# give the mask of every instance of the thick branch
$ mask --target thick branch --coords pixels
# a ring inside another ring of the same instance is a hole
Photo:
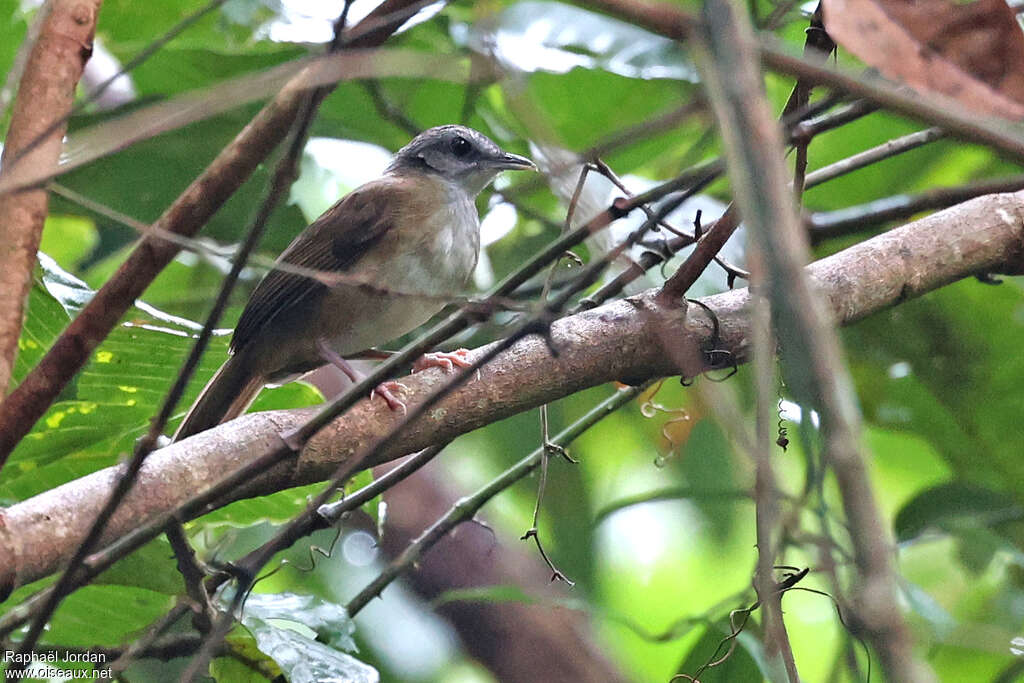
[[[41,142],[36,140],[71,110],[75,89],[90,55],[101,0],[57,0],[39,11],[49,13],[44,19],[22,76],[3,153],[2,165],[6,175],[56,167],[66,126],[55,127]],[[0,292],[4,292],[0,299],[0,399],[4,396],[10,381],[22,324],[25,302],[48,208],[48,195],[45,189],[33,189],[0,197]]]
[[[677,373],[659,340],[669,339],[678,344],[697,344],[710,340],[712,322],[700,307],[690,306],[687,313],[657,304],[653,291],[562,319],[552,324],[551,337],[560,354],[553,359],[542,339],[534,336],[520,341],[484,368],[481,378],[456,390],[390,444],[370,466],[458,436],[482,426],[594,385],[618,379],[633,381]],[[884,234],[808,266],[838,324],[849,324],[877,311],[978,272],[1021,272],[1024,254],[1024,194],[982,197]],[[115,539],[280,445],[278,433],[301,426],[316,409],[251,414],[153,453],[143,467],[135,487],[109,525],[106,540]],[[6,509],[0,529],[0,586],[25,583],[49,574],[66,561],[109,492],[118,471],[109,467]],[[398,418],[379,402],[362,401],[312,439],[298,459],[267,471],[249,486],[234,491],[238,498],[322,480],[336,471],[339,463],[383,436]],[[748,347],[747,290],[736,290],[703,299],[720,320],[718,347],[728,349],[745,361]],[[447,378],[436,369],[403,379],[410,406],[435,391]]]

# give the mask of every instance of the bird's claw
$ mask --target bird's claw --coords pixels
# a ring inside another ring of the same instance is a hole
[[[469,352],[464,347],[452,352],[440,352],[426,353],[414,362],[413,367],[413,372],[418,372],[433,367],[441,368],[446,371],[451,371],[457,366],[463,368],[469,367],[473,364],[465,358]]]
[[[401,399],[397,398],[393,393],[399,389],[408,390],[407,386],[399,382],[392,380],[380,383],[376,388],[371,391],[370,398],[371,402],[374,396],[380,396],[387,404],[392,411],[400,411],[404,414],[407,414],[407,406]]]
[[[414,362],[413,367],[414,373],[433,367],[440,368],[446,372],[452,371],[455,367],[464,368],[472,367],[473,363],[467,358],[469,351],[463,347],[452,352],[440,352],[426,353]],[[478,381],[480,378],[480,371],[478,367],[476,374]]]

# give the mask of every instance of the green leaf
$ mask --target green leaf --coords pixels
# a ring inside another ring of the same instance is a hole
[[[53,296],[48,293],[37,277],[29,294],[26,312],[26,317],[19,340],[19,347],[12,374],[12,386],[17,385],[40,360],[70,320],[68,313]]]
[[[220,150],[231,141],[259,109],[259,105],[246,105],[237,109],[137,143],[118,153],[95,161],[61,176],[61,182],[72,189],[143,222],[151,222],[158,218],[205,168]],[[261,165],[252,176],[213,216],[203,230],[203,235],[227,244],[240,240],[264,196],[273,165]],[[296,207],[282,206],[275,212],[273,221],[261,242],[261,248],[273,255],[279,253],[306,224]],[[104,239],[95,256],[100,259],[134,241],[138,235],[109,219],[96,218],[101,233],[116,229],[116,239]],[[99,123],[109,118],[110,114],[76,116],[72,121],[69,136],[73,138],[75,129]],[[55,196],[52,210],[69,213],[80,211],[72,203]],[[127,177],[140,191],[126,193],[124,181]]]
[[[702,669],[698,678],[701,683],[730,683],[734,682],[755,683],[765,679],[751,650],[759,651],[763,658],[763,649],[759,641],[743,631],[734,643],[732,651],[726,656],[729,651],[730,644],[722,641],[729,632],[727,623],[721,623],[705,630],[704,634],[690,650],[677,670],[677,673],[694,676],[708,663],[725,658],[721,663]]]
[[[970,529],[983,528],[999,523],[1024,519],[1024,509],[1006,494],[963,482],[949,482],[926,490],[914,497],[898,513],[894,522],[894,529],[898,540],[905,541],[915,538],[930,528],[951,532],[966,528]]]
[[[119,646],[127,639],[167,612],[173,605],[175,599],[168,595],[140,588],[118,585],[88,585],[72,593],[62,602],[61,607],[55,614],[44,637],[45,642],[70,647]]]
[[[447,604],[457,602],[477,602],[487,604],[497,604],[509,602],[527,605],[541,604],[541,600],[525,592],[522,587],[514,585],[493,585],[458,589],[450,589],[445,591],[431,601],[433,607],[438,608]]]
[[[95,224],[92,220],[80,216],[51,214],[46,219],[39,250],[49,255],[64,269],[74,270],[88,257],[99,242],[99,236]]]
[[[713,420],[705,419],[699,421],[693,428],[682,449],[680,466],[688,481],[698,490],[720,491],[738,488],[730,445],[721,429]],[[692,501],[701,511],[714,539],[722,543],[729,538],[737,517],[737,499],[723,497],[716,499],[703,496],[695,496]]]
[[[125,320],[103,341],[60,401],[53,404],[11,455],[8,465],[0,475],[0,495],[8,500],[19,500],[116,462],[133,450],[135,440],[149,428],[150,418],[157,413],[192,346],[198,323],[170,315],[139,301]],[[45,254],[40,254],[40,269],[30,297],[16,377],[21,378],[55,338],[68,319],[93,295],[84,283],[62,269]],[[264,391],[253,406],[260,410],[297,407],[322,402],[322,395],[308,384],[296,383]],[[213,336],[180,405],[183,412],[227,356],[228,336]]]
[[[529,76],[527,97],[519,104],[510,103],[514,112],[528,106],[543,113],[546,121],[558,135],[561,145],[570,149],[584,149],[595,144],[611,131],[617,131],[639,123],[679,105],[681,97],[685,97],[679,83],[671,80],[637,80],[597,70],[575,69],[569,73],[561,75],[536,73]],[[591,96],[595,92],[614,92],[616,96],[606,99],[596,99]],[[583,110],[576,105],[585,100],[589,105]]]
[[[327,680],[341,680],[353,683],[376,683],[380,680],[379,673],[372,667],[345,653],[335,650],[291,629],[278,627],[256,617],[247,617],[242,621],[255,638],[261,651],[273,658],[290,683],[320,683]]]
[[[514,3],[485,24],[480,24],[470,29],[469,46],[486,51],[489,56],[512,69],[523,72],[544,71],[563,74],[574,68],[599,69],[634,79],[678,79],[693,83],[698,81],[697,69],[686,56],[677,42],[652,33],[624,21],[559,2],[528,1]],[[563,29],[571,25],[571,32]]]
[[[209,675],[219,683],[265,683],[273,679],[263,674],[244,663],[232,657],[217,657],[210,662]]]
[[[94,584],[130,586],[141,588],[173,596],[181,595],[185,590],[181,575],[177,569],[177,563],[170,545],[164,536],[160,536],[127,556],[119,560],[95,579]]]
[[[903,582],[903,593],[912,610],[929,624],[933,632],[940,638],[950,634],[957,628],[957,621],[929,593],[919,586],[911,582]]]
[[[259,395],[250,408],[248,412],[255,412],[303,407],[324,403],[324,397],[316,387],[306,382],[300,381],[295,381],[278,387],[264,389]]]
[[[352,635],[355,629],[354,623],[348,615],[343,606],[309,595],[302,595],[291,593],[279,593],[275,594],[253,593],[245,600],[243,623],[248,626],[250,620],[283,620],[300,624],[310,629],[333,647],[349,651],[357,651]]]
[[[283,674],[275,661],[260,650],[256,640],[248,630],[241,626],[236,625],[225,639],[225,644],[231,653],[231,657],[216,658],[211,662],[210,673],[215,679],[226,683],[245,682],[260,683],[264,681],[277,679]]]
[[[1024,465],[1018,444],[1024,441],[1024,397],[1018,389],[1024,382],[1024,356],[1006,352],[1018,345],[1024,330],[1024,289],[1018,279],[1009,279],[998,288],[965,280],[875,315],[844,331],[843,335],[853,365],[857,388],[868,420],[889,428],[913,431],[930,442],[962,480],[1005,492],[1024,505],[1023,489],[1018,484],[1024,477]]]
[[[52,258],[43,252],[39,252],[37,275],[35,281],[61,305],[68,316],[75,316],[92,297],[93,292],[84,282],[65,270]]]
[[[321,491],[324,485],[319,483],[300,487],[291,488],[268,495],[240,500],[212,512],[202,517],[200,523],[209,528],[221,526],[236,527],[244,527],[263,522],[274,524],[282,524],[289,521],[306,507],[310,499]]]

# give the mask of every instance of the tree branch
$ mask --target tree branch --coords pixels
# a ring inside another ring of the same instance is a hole
[[[949,98],[931,93],[926,96],[908,92],[877,78],[866,78],[844,69],[826,66],[793,54],[770,37],[758,36],[758,47],[764,67],[798,78],[809,85],[820,85],[869,101],[863,105],[869,110],[875,105],[946,130],[951,137],[988,146],[1014,160],[1024,160],[1024,137],[1005,119],[974,114]],[[644,0],[576,0],[579,5],[599,9],[664,37],[682,41],[688,39],[695,24],[694,16],[683,9],[667,3],[649,3]]]
[[[553,359],[544,340],[535,335],[521,340],[483,369],[481,379],[461,386],[390,443],[368,467],[453,438],[477,428],[591,386],[618,379],[633,381],[679,373],[659,340],[695,346],[712,339],[712,322],[700,307],[690,306],[688,313],[658,304],[652,291],[555,321],[550,336],[560,354]],[[1024,194],[984,196],[881,235],[808,266],[808,271],[826,299],[828,309],[839,324],[850,324],[874,312],[979,272],[1024,272]],[[280,434],[303,425],[317,408],[250,414],[153,453],[143,467],[135,486],[109,524],[104,542],[111,541],[202,492],[226,475],[259,458],[280,444]],[[66,562],[109,493],[119,468],[107,468],[12,506],[0,518],[0,587],[9,588],[46,576]],[[232,500],[322,480],[337,471],[338,465],[387,433],[399,418],[380,404],[363,400],[312,439],[298,458],[268,469],[250,484],[233,489]],[[744,288],[703,299],[719,319],[719,345],[743,361],[748,357],[747,292]],[[410,408],[448,380],[440,370],[431,370],[404,379]],[[487,352],[484,346],[472,353],[471,359]],[[688,376],[703,368],[687,368]]]
[[[101,0],[55,0],[39,10],[49,13],[42,22],[38,38],[30,53],[21,79],[3,152],[2,165],[5,175],[36,169],[56,168],[66,126],[53,127],[53,121],[64,117],[71,109],[77,84],[90,55]],[[18,346],[25,304],[48,207],[48,195],[45,189],[37,188],[0,197],[0,290],[4,293],[0,300],[0,398],[6,395]],[[41,134],[46,136],[41,143],[34,144]]]
[[[0,407],[0,454],[7,454],[33,426],[67,383],[81,368],[95,349],[155,277],[178,253],[180,246],[157,238],[145,238],[110,279],[94,296],[56,341],[40,362]],[[265,107],[191,184],[152,226],[157,229],[188,236],[194,235],[202,226],[241,185],[287,133],[310,87],[301,73],[286,84],[276,98]],[[372,47],[380,44],[422,4],[422,0],[386,0],[351,31],[358,36],[347,47]]]

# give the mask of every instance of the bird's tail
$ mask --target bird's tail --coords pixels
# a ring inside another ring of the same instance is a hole
[[[234,418],[244,412],[256,397],[265,382],[262,376],[251,372],[245,353],[236,353],[226,361],[207,384],[189,410],[173,437],[174,442],[186,438]]]

